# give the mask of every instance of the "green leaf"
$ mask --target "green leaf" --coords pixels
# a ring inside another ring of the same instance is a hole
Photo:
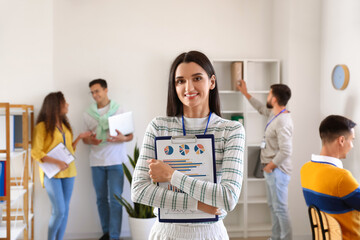
[[[117,196],[115,193],[114,195],[115,199],[123,206],[124,206],[126,210],[129,215],[130,216],[136,218],[137,216],[136,212],[134,210],[131,205],[127,202],[128,201],[121,196]]]
[[[152,218],[156,216],[153,213],[153,207],[138,203],[134,203],[134,207],[125,199],[121,196],[118,196],[114,195],[114,196],[119,203],[123,206],[124,206],[126,210],[129,215],[130,216],[134,218]],[[134,149],[134,156],[132,157],[128,156],[130,163],[134,169],[138,160],[140,152],[136,142]],[[132,180],[132,175],[128,168],[125,164],[122,164],[124,173],[130,184],[131,186]]]
[[[132,177],[131,173],[125,164],[123,162],[122,166],[123,164],[123,169],[124,173],[130,184],[131,186],[132,181]]]
[[[136,166],[139,156],[139,149],[137,145],[137,142],[134,148],[134,160]]]
[[[135,170],[135,165],[136,165],[134,160],[128,155],[128,160],[129,158],[130,163]]]

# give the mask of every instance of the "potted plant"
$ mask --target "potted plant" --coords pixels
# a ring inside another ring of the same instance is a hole
[[[113,195],[119,202],[123,206],[124,206],[129,216],[129,222],[131,234],[133,240],[140,240],[147,239],[149,235],[151,228],[155,221],[156,217],[153,212],[153,207],[138,203],[130,204],[126,199],[121,196]],[[131,165],[134,170],[139,157],[139,147],[135,143],[133,158],[128,155],[128,156]],[[132,182],[132,175],[127,166],[123,162],[123,171],[131,186]]]

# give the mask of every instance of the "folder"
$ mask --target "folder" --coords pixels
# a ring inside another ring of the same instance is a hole
[[[197,179],[216,183],[216,164],[215,159],[214,134],[208,134],[204,135],[168,136],[155,137],[155,150],[156,159],[161,160],[169,165],[174,169],[179,171],[191,177],[197,178]],[[218,221],[218,216],[209,214],[198,210],[194,211],[190,210],[175,210],[158,208],[158,212],[159,222],[184,223],[207,222]],[[173,192],[183,192],[180,190],[173,186],[168,181],[163,183],[158,183],[159,186]]]
[[[47,156],[60,160],[68,164],[69,164],[76,159],[75,158],[63,143],[61,142],[51,150],[47,153]],[[48,178],[52,178],[54,176],[59,172],[60,172],[60,168],[55,164],[53,163],[43,162],[45,163],[40,163],[39,165],[44,172]]]

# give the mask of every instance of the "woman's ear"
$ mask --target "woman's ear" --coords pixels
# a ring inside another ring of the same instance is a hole
[[[215,75],[212,75],[210,79],[210,90],[213,90],[215,88],[216,84],[216,79]]]

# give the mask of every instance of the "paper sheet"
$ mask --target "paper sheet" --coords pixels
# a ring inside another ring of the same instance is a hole
[[[46,155],[59,160],[60,160],[68,164],[70,164],[75,158],[62,142],[60,143],[50,151]],[[45,162],[47,163],[41,163],[39,164],[42,169],[48,178],[51,178],[59,172],[60,172],[60,168],[55,164],[53,163],[49,163]]]

